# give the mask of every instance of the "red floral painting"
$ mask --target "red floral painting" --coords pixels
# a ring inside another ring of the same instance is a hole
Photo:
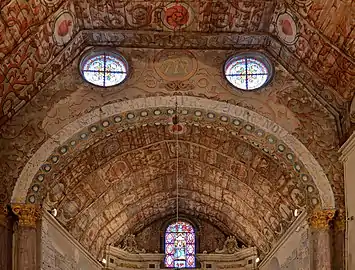
[[[174,5],[167,8],[166,7],[165,14],[165,21],[169,28],[180,28],[187,25],[189,21],[190,17],[189,11],[187,8],[180,4],[174,4]]]

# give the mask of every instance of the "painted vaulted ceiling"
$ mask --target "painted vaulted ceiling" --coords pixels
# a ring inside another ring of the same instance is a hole
[[[59,209],[58,220],[93,254],[98,257],[107,243],[115,243],[126,234],[137,231],[155,220],[174,214],[176,193],[175,168],[177,154],[175,140],[179,134],[179,167],[181,172],[180,203],[183,213],[211,221],[217,226],[227,228],[246,244],[257,246],[261,254],[267,254],[294,220],[292,210],[298,208],[341,208],[344,204],[342,171],[337,152],[340,144],[351,128],[349,108],[354,95],[355,79],[355,1],[329,0],[182,1],[52,0],[8,0],[0,2],[0,129],[0,203],[17,202],[37,203]],[[274,62],[275,72],[272,81],[264,90],[252,93],[237,91],[224,81],[222,67],[226,59],[239,51],[257,51],[263,53]],[[129,77],[123,85],[107,89],[92,86],[83,80],[78,69],[81,56],[94,48],[117,49],[127,60],[130,67]],[[186,58],[182,77],[162,68],[162,61]],[[178,130],[172,129],[171,118],[175,111],[175,101],[179,106],[180,121]]]

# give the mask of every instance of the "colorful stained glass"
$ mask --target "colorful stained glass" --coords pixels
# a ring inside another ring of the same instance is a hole
[[[269,78],[269,73],[268,69],[265,64],[258,60],[254,58],[248,57],[240,58],[237,57],[230,59],[227,63],[225,67],[225,75],[228,81],[233,85],[238,88],[245,90],[253,90],[262,87],[266,83]]]
[[[96,85],[104,86],[104,73],[100,72],[83,71],[83,75],[87,81],[88,81]]]
[[[105,55],[98,55],[88,59],[83,66],[83,70],[88,70],[93,71],[104,72]]]
[[[91,56],[85,59],[82,64],[82,73],[85,79],[89,82],[96,85],[105,87],[117,85],[123,82],[127,76],[127,66],[125,62],[121,56],[113,54],[108,54],[104,53],[97,55]]]
[[[194,229],[192,225],[186,222],[182,221],[178,221],[169,225],[166,230],[165,237],[165,266],[169,268],[195,268],[195,234]]]
[[[225,71],[225,75],[236,75],[234,74],[245,75],[246,73],[246,59],[237,59],[239,60],[232,61],[228,64]]]

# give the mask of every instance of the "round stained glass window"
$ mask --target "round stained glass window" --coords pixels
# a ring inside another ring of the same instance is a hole
[[[227,61],[224,68],[224,72],[227,80],[235,87],[240,89],[249,91],[258,89],[266,85],[270,81],[272,73],[272,66],[270,62],[263,55],[257,54],[241,54],[232,57]]]
[[[116,85],[120,84],[125,80],[127,76],[128,66],[126,60],[120,54],[109,52],[95,52],[97,53],[92,53],[83,58],[80,66],[82,75],[86,81],[98,86],[107,87]]]

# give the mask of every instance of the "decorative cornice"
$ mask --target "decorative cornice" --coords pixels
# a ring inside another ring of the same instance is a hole
[[[19,220],[19,226],[36,228],[36,222],[41,218],[42,212],[41,206],[37,205],[29,204],[12,204],[11,207],[14,214],[18,216]]]
[[[331,209],[329,210],[317,210],[311,214],[312,215],[308,218],[308,222],[311,228],[321,230],[325,230],[329,229],[329,222],[333,219],[335,214],[335,210]]]
[[[246,48],[265,48],[270,44],[269,40],[270,34],[266,33],[250,34],[224,33],[210,33],[188,32],[179,33],[150,31],[142,30],[83,30],[78,33],[82,34],[87,45],[96,46],[113,46],[139,48],[190,49],[223,49],[232,50]]]

